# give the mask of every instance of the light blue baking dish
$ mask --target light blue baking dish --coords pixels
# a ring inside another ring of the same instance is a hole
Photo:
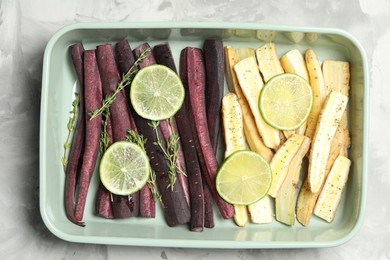
[[[364,50],[357,40],[347,32],[336,29],[257,24],[229,23],[80,23],[67,26],[55,33],[48,43],[44,55],[41,104],[40,139],[40,209],[43,220],[49,230],[59,238],[69,241],[87,243],[145,246],[208,248],[282,248],[327,247],[339,245],[348,241],[357,233],[363,222],[366,201],[367,179],[367,164],[369,108],[369,85],[367,61]],[[158,206],[156,219],[133,218],[118,220],[108,220],[95,216],[93,210],[94,199],[98,181],[96,173],[92,180],[84,217],[86,227],[80,227],[73,224],[66,218],[64,207],[64,174],[61,162],[63,151],[63,145],[67,135],[67,124],[74,92],[77,88],[76,77],[69,53],[69,46],[76,42],[82,41],[87,50],[103,43],[114,43],[123,38],[127,38],[133,48],[146,41],[152,46],[162,42],[169,42],[178,65],[179,52],[186,46],[201,47],[204,39],[213,36],[222,37],[226,46],[259,48],[266,41],[275,41],[279,56],[291,49],[296,48],[303,52],[310,47],[316,52],[320,60],[329,59],[349,60],[351,67],[351,84],[349,118],[352,143],[350,154],[353,164],[349,180],[335,219],[332,223],[327,223],[313,216],[309,227],[304,227],[297,223],[292,228],[275,221],[271,224],[248,224],[243,228],[236,226],[232,220],[223,220],[216,209],[215,214],[216,227],[199,233],[189,232],[187,225],[171,228],[167,226]]]

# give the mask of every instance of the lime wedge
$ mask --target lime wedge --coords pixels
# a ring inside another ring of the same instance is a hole
[[[111,193],[119,195],[129,195],[135,193],[143,187],[149,179],[150,169],[149,159],[144,150],[137,145],[133,143],[125,141],[120,141],[112,144],[103,155],[100,164],[100,178],[102,183]]]
[[[311,87],[305,79],[295,74],[289,73],[282,73],[284,74],[279,74],[270,79],[262,88],[259,99],[259,108],[262,116],[267,123],[273,127],[280,130],[294,130],[301,126],[307,119],[311,111],[313,100],[313,95]]]
[[[182,82],[176,73],[168,67],[161,65],[151,65],[140,70],[135,76],[132,82],[130,92],[130,99],[136,113],[142,117],[147,119],[156,121],[170,118],[179,110],[183,103],[185,95],[185,91]]]
[[[225,159],[218,172],[216,178],[216,188],[220,196],[226,201],[234,205],[249,205],[254,203],[263,198],[267,193],[270,187],[272,180],[271,170],[268,162],[259,154],[255,152],[247,150],[242,150],[235,152]]]

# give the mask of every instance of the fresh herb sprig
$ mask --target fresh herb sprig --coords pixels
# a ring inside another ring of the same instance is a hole
[[[155,132],[157,139],[157,141],[153,144],[159,146],[163,153],[165,158],[168,162],[169,166],[168,176],[170,180],[170,183],[167,188],[171,188],[172,192],[175,183],[177,179],[177,173],[183,172],[182,171],[177,162],[178,158],[179,142],[179,137],[176,133],[171,135],[166,143],[166,148],[164,145],[162,140],[160,139],[159,134],[157,128],[161,122],[157,121],[152,121],[148,123],[150,127],[152,127]]]
[[[68,134],[67,138],[64,145],[64,153],[62,159],[61,157],[61,161],[63,165],[64,172],[66,173],[68,162],[69,151],[71,147],[72,143],[72,139],[77,122],[79,117],[79,113],[80,95],[79,93],[75,92],[75,98],[72,103],[72,109],[70,112],[71,115],[67,124]]]
[[[102,131],[100,137],[100,143],[99,141],[100,151],[102,153],[104,153],[110,145],[111,141],[111,137],[109,133],[108,132],[108,123],[110,116],[110,111],[107,107],[106,109],[104,109],[102,113],[103,117],[102,122]]]
[[[116,97],[123,89],[131,84],[133,77],[137,72],[138,65],[148,56],[151,51],[151,49],[149,48],[144,51],[143,51],[139,57],[125,74],[122,76],[122,80],[118,83],[118,87],[112,95],[107,95],[103,100],[102,106],[99,108],[90,112],[89,114],[90,116],[90,120],[94,119],[96,117],[101,114],[102,114],[112,105],[116,98]]]

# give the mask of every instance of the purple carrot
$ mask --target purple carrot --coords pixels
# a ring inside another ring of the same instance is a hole
[[[190,119],[192,127],[196,132],[196,136],[195,136],[199,159],[205,178],[217,203],[218,207],[223,218],[227,219],[232,218],[234,214],[234,210],[233,206],[222,199],[216,191],[215,179],[219,166],[213,149],[211,144],[207,121],[205,99],[205,69],[203,59],[203,54],[201,49],[188,47],[181,52],[181,71],[180,73],[184,85],[186,89],[186,97],[185,102],[190,113]]]
[[[155,59],[156,63],[167,66],[168,67],[177,73],[177,71],[172,54],[169,44],[158,44],[153,49],[153,55]],[[186,171],[185,161],[181,144],[180,144],[178,151],[178,157],[177,164],[179,168],[182,172],[177,173],[177,177],[182,187],[186,197],[189,207],[190,205],[190,198],[188,185],[188,181],[187,177],[183,173],[187,172]],[[168,139],[174,134],[178,134],[176,119],[174,116],[169,123],[169,120],[164,120],[160,122],[160,128],[164,137],[165,141],[168,142]],[[179,144],[181,142],[179,139]]]
[[[112,195],[104,186],[101,182],[100,182],[98,190],[97,190],[95,206],[95,211],[97,215],[108,219],[113,219],[114,217],[111,199]],[[107,132],[109,140],[108,144],[106,144],[100,143],[100,148],[101,152],[103,152],[111,145],[113,141],[112,136],[112,126],[111,122],[110,117],[106,118],[103,118],[103,120],[106,120],[106,124],[105,129]]]
[[[160,64],[164,65],[168,67],[174,71],[177,72],[177,70],[174,59],[173,58],[171,49],[169,44],[168,43],[164,44],[159,44],[153,47],[153,55],[157,63]]]
[[[115,48],[116,56],[118,64],[121,74],[124,74],[130,70],[134,63],[135,59],[130,46],[127,40],[123,39],[117,43]],[[133,199],[139,200],[139,215],[143,217],[154,218],[155,216],[155,203],[153,194],[149,187],[146,184],[138,193],[138,198],[134,197]],[[137,132],[137,128],[135,122],[134,117],[138,116],[132,107],[130,102],[128,102],[130,118],[132,122],[133,126],[133,130]]]
[[[84,85],[85,107],[85,117],[86,125],[85,146],[83,156],[83,160],[80,172],[78,186],[78,196],[75,211],[75,219],[80,222],[82,220],[89,187],[91,178],[95,169],[99,148],[99,144],[101,129],[101,124],[102,116],[100,115],[89,121],[89,113],[101,107],[102,103],[102,85],[96,59],[95,51],[89,50],[84,52]]]
[[[192,131],[187,112],[186,104],[184,103],[175,116],[175,119],[180,137],[183,154],[185,160],[189,186],[189,187],[191,218],[190,225],[190,230],[199,232],[203,230],[204,222],[204,207],[203,186],[200,167]],[[162,44],[154,47],[153,51],[156,61],[160,64],[167,66],[176,72],[176,68],[169,44]]]
[[[189,190],[188,185],[188,181],[186,175],[186,167],[184,159],[183,151],[181,146],[181,142],[179,139],[179,147],[177,151],[177,155],[178,157],[176,163],[178,170],[177,175],[177,179],[182,187],[188,206],[190,206]],[[172,135],[178,135],[178,132],[175,120],[173,117],[170,124],[169,120],[164,120],[160,121],[159,127],[163,137],[167,144]]]
[[[146,58],[138,65],[139,69],[141,69],[147,66],[149,66],[157,63],[154,57],[152,52],[150,52]],[[143,43],[135,49],[133,51],[135,58],[139,57],[142,53],[148,49],[150,49],[150,45],[147,43]]]
[[[84,93],[84,75],[83,60],[84,48],[82,43],[77,43],[71,46],[71,56],[75,69],[80,87],[80,102],[78,120],[75,127],[75,132],[71,148],[69,155],[68,164],[66,168],[65,193],[65,205],[67,217],[74,223],[80,225],[84,225],[77,221],[74,216],[76,181],[77,177],[79,168],[81,164],[81,160],[83,152],[84,141],[85,135],[85,128]]]
[[[150,126],[150,122],[140,117],[135,117],[135,119],[138,129],[147,140],[145,147],[147,154],[150,159],[151,168],[152,168],[156,175],[156,180],[160,195],[161,195],[162,204],[166,221],[169,226],[174,226],[180,224],[188,223],[190,220],[190,211],[184,196],[183,190],[178,182],[175,182],[172,187],[168,173],[170,168],[164,155],[159,146],[155,145],[158,139],[154,129]],[[161,132],[157,126],[156,130],[160,140],[162,140]]]
[[[154,197],[152,192],[148,186],[149,185],[145,185],[140,191],[140,199],[139,212],[140,216],[150,218],[155,218],[156,213]]]
[[[118,42],[115,46],[115,53],[116,59],[118,66],[119,71],[122,76],[128,72],[128,71],[134,63],[135,61],[133,53],[127,40],[123,39]],[[131,107],[131,105],[129,97],[130,88],[126,86],[125,91],[126,95],[126,99],[128,102],[129,107]]]
[[[171,135],[178,132],[175,128],[176,123],[170,124],[168,120],[162,120],[159,126],[163,136],[166,142],[168,141]],[[177,174],[177,178],[182,187],[187,203],[190,207],[189,199],[189,195],[188,182],[182,173]],[[148,56],[144,61],[139,64],[140,69],[157,63],[157,62],[154,56],[159,47],[154,47],[154,51],[148,55]],[[185,170],[185,164],[183,156],[183,152],[180,145],[178,153],[179,159],[177,163],[181,169]],[[148,43],[144,43],[135,50],[134,51],[136,56],[138,56],[145,50],[150,47]],[[173,117],[171,121],[176,121]]]
[[[111,193],[104,187],[102,183],[100,183],[98,189],[96,198],[97,198],[95,206],[95,210],[97,215],[108,219],[113,219],[114,217],[113,211],[111,203]]]
[[[204,225],[207,228],[212,228],[215,226],[214,219],[214,212],[212,200],[212,196],[209,188],[207,184],[203,185],[203,188],[205,204]]]
[[[114,54],[114,50],[111,44],[106,44],[102,45],[98,45],[96,50],[99,69],[101,74],[103,90],[104,96],[114,95],[113,94],[117,88],[119,83],[121,79],[117,66]],[[112,123],[113,135],[113,142],[125,140],[128,131],[131,127],[131,122],[126,99],[124,91],[117,95],[115,101],[111,104],[110,109],[110,115]]]
[[[145,145],[146,151],[150,159],[150,163],[152,168],[156,174],[156,182],[160,192],[162,205],[163,205],[164,215],[168,225],[173,226],[180,224],[188,223],[191,217],[189,208],[181,186],[177,181],[172,185],[168,175],[169,169],[168,161],[166,159],[160,147],[156,144],[158,140],[162,141],[164,146],[164,141],[159,127],[153,128],[150,121],[144,119],[139,116],[134,116],[135,121],[140,133],[148,140]],[[151,52],[146,59],[139,65],[139,69],[156,63]],[[150,47],[146,42],[133,51],[135,57],[139,57],[140,54]]]
[[[140,207],[139,200],[139,194],[138,192],[131,195],[125,196],[113,196],[113,200],[112,203],[113,213],[116,219],[124,218],[128,218],[130,216],[135,216],[133,212],[139,212],[139,205]]]
[[[216,153],[218,140],[220,131],[220,127],[222,99],[224,91],[224,54],[223,43],[221,39],[205,39],[203,47],[204,59],[206,74],[206,110],[207,120],[211,143],[215,153]]]
[[[113,95],[117,88],[120,81],[120,75],[117,66],[113,46],[110,44],[98,45],[96,50],[97,56],[97,60],[101,76],[104,96]],[[113,142],[125,140],[128,130],[132,128],[132,121],[124,91],[123,91],[117,95],[115,100],[110,107],[110,115],[112,126],[113,138]],[[126,196],[122,199],[116,198],[118,195],[114,195],[114,201],[112,205],[115,218],[124,218],[138,215],[138,205],[133,205],[133,207],[127,207],[128,196]],[[138,202],[137,198],[133,202],[133,204],[139,203]],[[138,197],[134,194],[134,198]]]

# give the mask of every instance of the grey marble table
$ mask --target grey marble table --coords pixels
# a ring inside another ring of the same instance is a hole
[[[245,0],[209,0],[152,0],[148,1],[102,0],[53,0],[0,0],[0,134],[1,151],[0,156],[0,259],[258,259],[262,258],[273,259],[354,259],[390,259],[390,209],[389,205],[390,189],[390,158],[389,154],[390,136],[390,0],[305,0],[299,1],[287,0],[267,1]],[[85,21],[213,21],[248,22],[335,27],[348,31],[361,42],[366,51],[370,68],[371,83],[369,168],[368,175],[369,183],[365,222],[356,236],[346,244],[335,248],[323,249],[279,250],[213,250],[131,247],[79,244],[62,241],[50,233],[43,223],[39,211],[39,121],[42,62],[45,45],[55,31],[65,25]]]

